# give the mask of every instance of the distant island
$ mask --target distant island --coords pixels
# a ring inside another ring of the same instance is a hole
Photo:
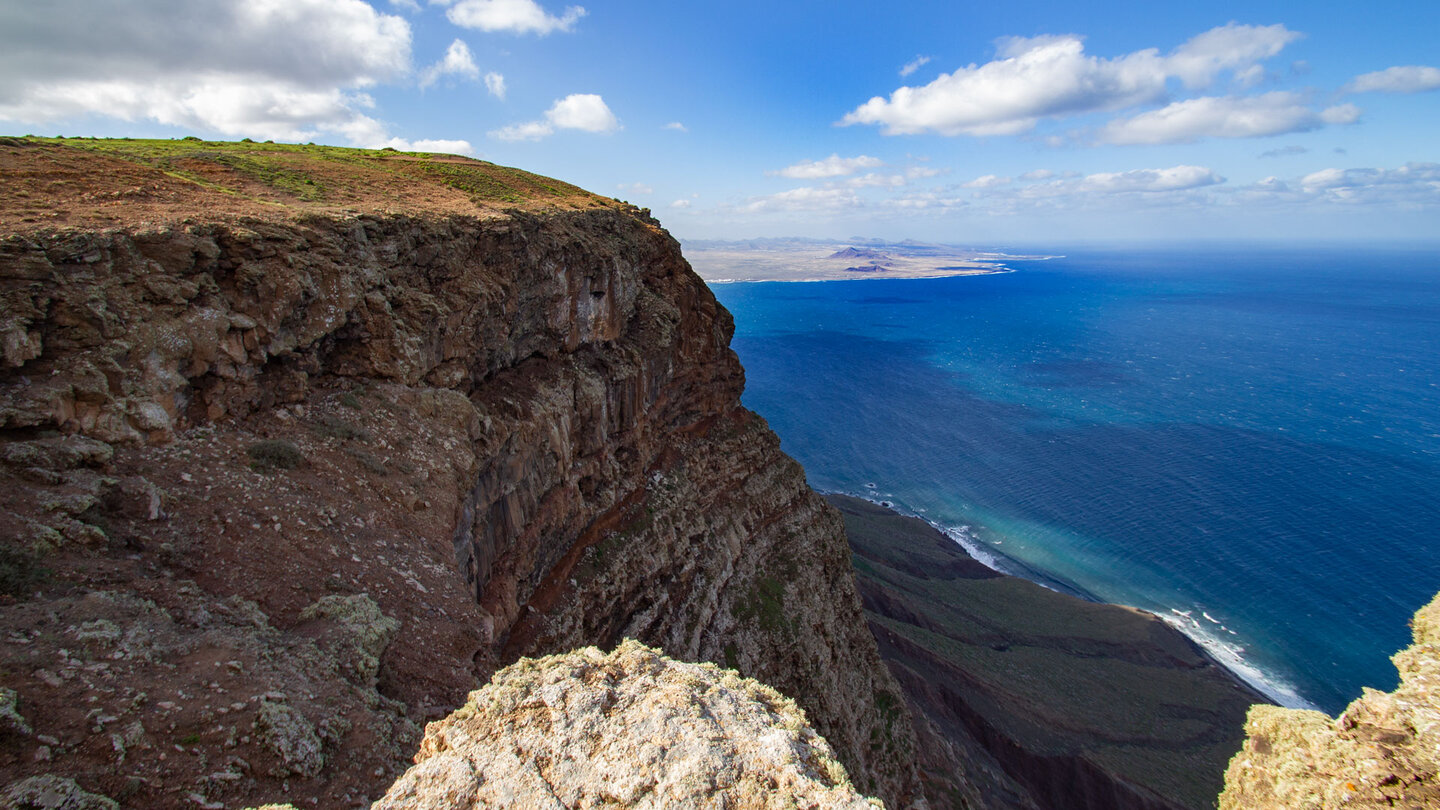
[[[752,281],[812,281],[869,278],[932,278],[1011,272],[1006,262],[1047,258],[1039,256],[1016,256],[983,252],[960,247],[916,242],[848,244],[804,239],[766,239],[737,242],[690,241],[684,242],[684,253],[698,274],[709,283]]]
[[[956,247],[910,242],[861,245],[802,239],[773,239],[741,242],[687,242],[684,246],[685,255],[699,275],[710,283],[749,281],[811,281],[868,278],[928,278],[1010,272],[998,256]]]

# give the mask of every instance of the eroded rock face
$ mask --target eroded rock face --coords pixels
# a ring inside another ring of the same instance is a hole
[[[1393,657],[1402,682],[1392,694],[1368,689],[1335,720],[1319,712],[1256,706],[1246,724],[1248,740],[1232,761],[1226,775],[1226,788],[1220,799],[1221,810],[1368,808],[1440,808],[1440,600],[1439,596],[1412,619],[1414,644]]]
[[[414,766],[399,779],[375,806],[376,810],[459,810],[496,806],[554,808],[615,806],[634,808],[701,807],[728,808],[872,808],[880,804],[857,794],[826,741],[811,729],[796,704],[771,688],[709,664],[683,664],[629,639],[608,655],[593,647],[539,659],[524,659],[503,669],[449,718],[428,726]]]
[[[190,802],[166,787],[185,782],[206,802],[356,801],[387,786],[419,738],[409,730],[452,709],[499,667],[518,659],[635,637],[681,660],[721,662],[795,697],[862,789],[901,807],[918,798],[911,727],[860,613],[839,517],[815,495],[762,420],[739,405],[744,373],[728,346],[732,322],[654,221],[610,208],[541,214],[320,217],[174,224],[146,229],[39,232],[0,240],[6,365],[0,369],[0,482],[9,492],[0,527],[16,543],[14,605],[0,604],[0,631],[26,637],[0,654],[36,733],[58,743],[18,742],[0,752],[0,778],[12,779],[44,764],[140,807]],[[106,660],[114,643],[139,644],[147,635],[75,644],[59,609],[100,591],[147,605],[166,644],[159,653]],[[285,715],[312,730],[281,747],[262,733]],[[107,737],[137,724],[146,731],[118,754]],[[251,626],[217,610],[242,601],[261,617]],[[161,761],[134,751],[178,744],[187,752]],[[107,736],[87,736],[89,708],[101,709]],[[74,696],[93,686],[103,703],[80,710]],[[290,710],[257,714],[279,692]]]

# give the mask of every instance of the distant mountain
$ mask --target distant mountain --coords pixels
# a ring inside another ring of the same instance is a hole
[[[885,252],[866,248],[858,248],[851,246],[832,254],[827,258],[836,259],[852,259],[856,258],[869,259],[885,259],[890,258]]]

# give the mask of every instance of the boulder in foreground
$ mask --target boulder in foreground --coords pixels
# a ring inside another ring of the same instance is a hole
[[[414,765],[373,808],[379,810],[505,806],[555,808],[595,806],[757,808],[874,808],[881,803],[858,795],[824,738],[811,729],[798,706],[768,686],[712,665],[676,662],[637,642],[628,639],[608,655],[593,647],[538,659],[523,659],[504,669],[448,718],[429,725]]]
[[[1308,810],[1440,807],[1440,599],[1440,595],[1412,619],[1413,645],[1393,656],[1402,681],[1392,694],[1368,689],[1335,720],[1319,712],[1257,706],[1251,711],[1246,727],[1248,738],[1242,751],[1233,758],[1226,775],[1226,788],[1219,801],[1220,810],[1262,810],[1300,808]]]

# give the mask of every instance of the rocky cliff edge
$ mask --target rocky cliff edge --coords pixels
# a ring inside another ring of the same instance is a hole
[[[267,144],[0,138],[0,488],[0,667],[6,674],[8,724],[0,735],[0,782],[49,773],[133,807],[235,807],[279,800],[330,807],[363,806],[407,767],[425,721],[446,716],[499,668],[518,659],[636,638],[682,661],[717,661],[793,696],[861,789],[899,807],[918,799],[912,726],[863,620],[839,517],[813,491],[762,420],[739,405],[744,373],[728,344],[733,325],[667,234],[644,212],[535,175],[462,158]]]
[[[1414,644],[1393,657],[1401,682],[1392,694],[1368,689],[1336,719],[1317,712],[1258,706],[1252,709],[1246,725],[1248,737],[1241,752],[1233,758],[1226,775],[1226,788],[1220,799],[1220,810],[1311,810],[1440,807],[1440,596],[1417,613],[1412,622]]]
[[[611,806],[632,808],[707,807],[758,810],[802,807],[859,810],[880,805],[857,794],[825,740],[814,732],[795,703],[769,687],[708,664],[679,663],[629,639],[608,655],[593,647],[540,659],[524,659],[503,669],[454,714],[428,727],[415,763],[374,806],[374,810],[462,810],[486,807],[566,808]]]

